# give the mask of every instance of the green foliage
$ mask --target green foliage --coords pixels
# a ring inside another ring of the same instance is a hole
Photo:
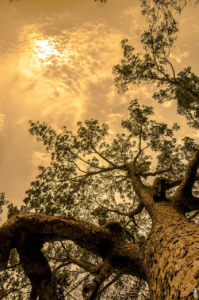
[[[147,178],[144,174],[150,171],[153,157],[145,154],[146,149],[150,147],[152,151],[157,152],[157,166],[155,171],[164,169],[172,164],[174,174],[168,171],[163,175],[171,179],[177,179],[185,174],[186,162],[192,157],[194,141],[188,137],[184,137],[181,144],[177,144],[172,132],[180,129],[176,122],[170,129],[165,123],[158,123],[154,120],[148,120],[154,115],[153,108],[144,105],[140,107],[137,100],[132,100],[129,107],[130,117],[122,121],[122,127],[127,130],[128,134],[120,133],[110,144],[104,140],[108,134],[108,124],[100,125],[98,121],[93,119],[85,121],[84,125],[79,121],[77,135],[73,135],[66,127],[62,127],[62,132],[58,134],[45,124],[30,122],[30,132],[46,145],[47,152],[51,155],[51,162],[49,167],[39,167],[40,173],[27,192],[27,196],[24,200],[25,205],[18,209],[11,204],[8,207],[8,217],[17,213],[28,211],[35,211],[53,215],[64,214],[68,211],[73,215],[91,222],[97,225],[104,225],[109,219],[114,218],[118,220],[125,227],[130,218],[116,212],[128,212],[137,206],[139,201],[132,188],[131,182],[126,170],[116,168],[128,163],[132,163],[138,151],[142,151],[136,161],[136,170],[142,177],[143,182],[147,185]],[[67,286],[80,280],[80,275],[86,271],[78,271],[72,272],[71,266],[61,267],[58,277],[58,292],[61,300],[68,290]],[[137,218],[140,229],[135,228],[134,224],[129,223],[126,228],[135,238],[136,242],[142,241],[149,235],[151,227],[151,220],[145,209]],[[65,246],[71,255],[92,264],[99,264],[100,260],[91,253],[70,242],[65,242]],[[64,257],[66,254],[59,243],[49,243],[43,251],[49,256]],[[51,261],[51,267],[55,272],[59,262]],[[132,242],[131,237],[126,233],[122,234],[127,241]],[[138,138],[138,146],[136,151],[137,140]],[[11,264],[13,264],[13,258],[11,258]]]
[[[109,204],[111,198],[112,206],[116,205],[116,195],[120,195],[121,199],[127,198],[132,199],[133,195],[132,189],[126,170],[116,169],[121,165],[132,162],[136,154],[137,150],[133,150],[136,145],[136,140],[132,138],[139,138],[139,142],[138,151],[141,146],[141,139],[146,145],[145,149],[149,147],[156,152],[160,150],[159,161],[160,165],[163,156],[165,161],[172,162],[172,150],[176,145],[176,141],[173,137],[173,131],[180,129],[176,123],[170,130],[165,123],[158,123],[153,120],[148,120],[149,116],[153,115],[153,108],[144,105],[141,110],[137,100],[132,100],[129,107],[130,117],[126,120],[122,120],[122,127],[128,130],[129,134],[117,134],[112,143],[106,143],[105,138],[108,134],[108,125],[103,123],[100,127],[98,120],[85,121],[85,127],[80,121],[77,125],[79,126],[76,137],[63,126],[62,133],[57,134],[49,127],[45,124],[34,123],[30,121],[30,132],[46,145],[46,150],[51,153],[52,160],[50,166],[46,168],[39,166],[40,173],[35,181],[31,183],[31,188],[26,192],[27,196],[24,200],[23,210],[42,212],[52,215],[63,214],[68,210],[74,215],[81,215],[81,211],[84,210],[84,215],[96,210],[93,197],[105,204]],[[152,157],[145,154],[143,149],[136,163],[137,172],[141,175],[149,171],[152,161]],[[19,213],[11,204],[9,207],[9,213]],[[106,168],[114,169],[107,172]],[[106,217],[99,214],[105,221]]]
[[[180,13],[185,6],[189,4],[197,4],[199,1],[153,1],[154,6],[151,6],[151,1],[142,1],[143,10],[142,13],[147,16],[148,24],[141,36],[141,40],[144,52],[135,54],[134,52],[135,48],[127,44],[128,39],[124,39],[120,42],[124,51],[124,59],[122,59],[121,64],[113,67],[113,74],[118,75],[115,79],[115,84],[118,88],[118,92],[122,94],[129,90],[130,84],[137,85],[144,83],[150,84],[155,83],[157,84],[157,88],[162,87],[162,89],[160,89],[154,93],[153,98],[160,103],[176,100],[177,102],[177,113],[186,117],[188,126],[198,129],[199,127],[198,119],[199,113],[199,77],[192,72],[190,67],[185,68],[176,75],[174,68],[169,58],[171,51],[174,51],[174,43],[177,38],[176,34],[178,31],[178,23],[174,18],[174,11]]]

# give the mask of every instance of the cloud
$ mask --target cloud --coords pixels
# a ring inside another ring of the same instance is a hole
[[[179,54],[180,50],[176,51],[175,53],[171,53],[170,56],[170,57],[174,59],[179,63],[181,63],[182,59],[183,58],[187,58],[189,56],[190,52],[191,51],[186,51],[182,53],[180,53]]]
[[[34,151],[32,156],[32,160],[31,160],[33,167],[37,167],[41,165],[44,166],[48,166],[50,162],[51,159],[50,158],[48,154],[36,151]]]
[[[0,114],[0,131],[2,129],[4,122],[5,115],[4,114]]]

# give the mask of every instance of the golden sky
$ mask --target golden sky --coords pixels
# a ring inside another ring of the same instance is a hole
[[[141,15],[140,0],[110,0],[105,4],[91,0],[22,0],[8,4],[8,0],[1,0],[0,5],[0,96],[0,192],[6,192],[6,198],[19,207],[25,197],[25,192],[38,173],[38,165],[48,166],[49,161],[42,143],[37,142],[35,137],[29,134],[29,120],[45,122],[57,130],[64,126],[76,133],[76,123],[88,119],[98,119],[103,123],[108,123],[110,128],[110,139],[117,133],[124,131],[121,127],[121,120],[128,118],[128,107],[131,100],[137,98],[140,105],[153,106],[155,114],[151,119],[166,123],[171,127],[175,121],[181,126],[181,130],[175,133],[175,137],[180,141],[184,136],[190,136],[199,144],[199,136],[196,130],[187,126],[185,117],[176,114],[176,102],[171,102],[161,105],[151,98],[155,86],[141,85],[137,87],[133,85],[129,92],[120,96],[114,84],[115,77],[112,73],[112,67],[120,62],[123,57],[121,42],[122,38],[128,38],[136,53],[142,51],[138,32],[145,25],[145,18]],[[176,47],[170,58],[176,69],[176,73],[188,66],[192,66],[192,71],[198,75],[199,71],[199,27],[198,8],[187,8],[178,19],[180,24]],[[0,225],[6,221],[6,210],[5,208]],[[155,157],[157,153],[149,152]]]

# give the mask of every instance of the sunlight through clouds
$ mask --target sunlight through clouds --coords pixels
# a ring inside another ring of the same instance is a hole
[[[49,44],[49,40],[43,40],[35,42],[35,47],[33,48],[36,52],[39,58],[42,58],[40,59],[44,60],[49,56],[52,54],[56,54],[57,55],[59,54],[57,50],[53,49]],[[50,63],[48,62],[44,63],[45,64]]]
[[[48,64],[52,64],[53,59],[55,59],[59,61],[61,63],[65,62],[69,59],[65,56],[67,56],[68,52],[65,50],[62,54],[57,51],[57,49],[55,49],[56,45],[60,43],[54,41],[52,37],[51,39],[41,40],[36,41],[34,44],[33,50],[34,50],[37,56],[41,59],[40,62],[45,65]]]

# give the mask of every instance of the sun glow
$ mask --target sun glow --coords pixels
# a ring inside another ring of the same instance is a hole
[[[34,49],[37,53],[38,57],[39,57],[44,60],[49,56],[53,54],[59,55],[58,51],[56,49],[52,49],[54,48],[49,44],[49,40],[43,40],[35,42],[35,46]]]
[[[35,53],[42,63],[43,64],[50,64],[54,61],[56,60],[61,63],[61,62],[69,60],[65,56],[69,53],[66,50],[61,53],[55,49],[59,45],[52,40],[46,39],[44,40],[37,40],[34,42],[34,46],[33,48],[35,52]]]

